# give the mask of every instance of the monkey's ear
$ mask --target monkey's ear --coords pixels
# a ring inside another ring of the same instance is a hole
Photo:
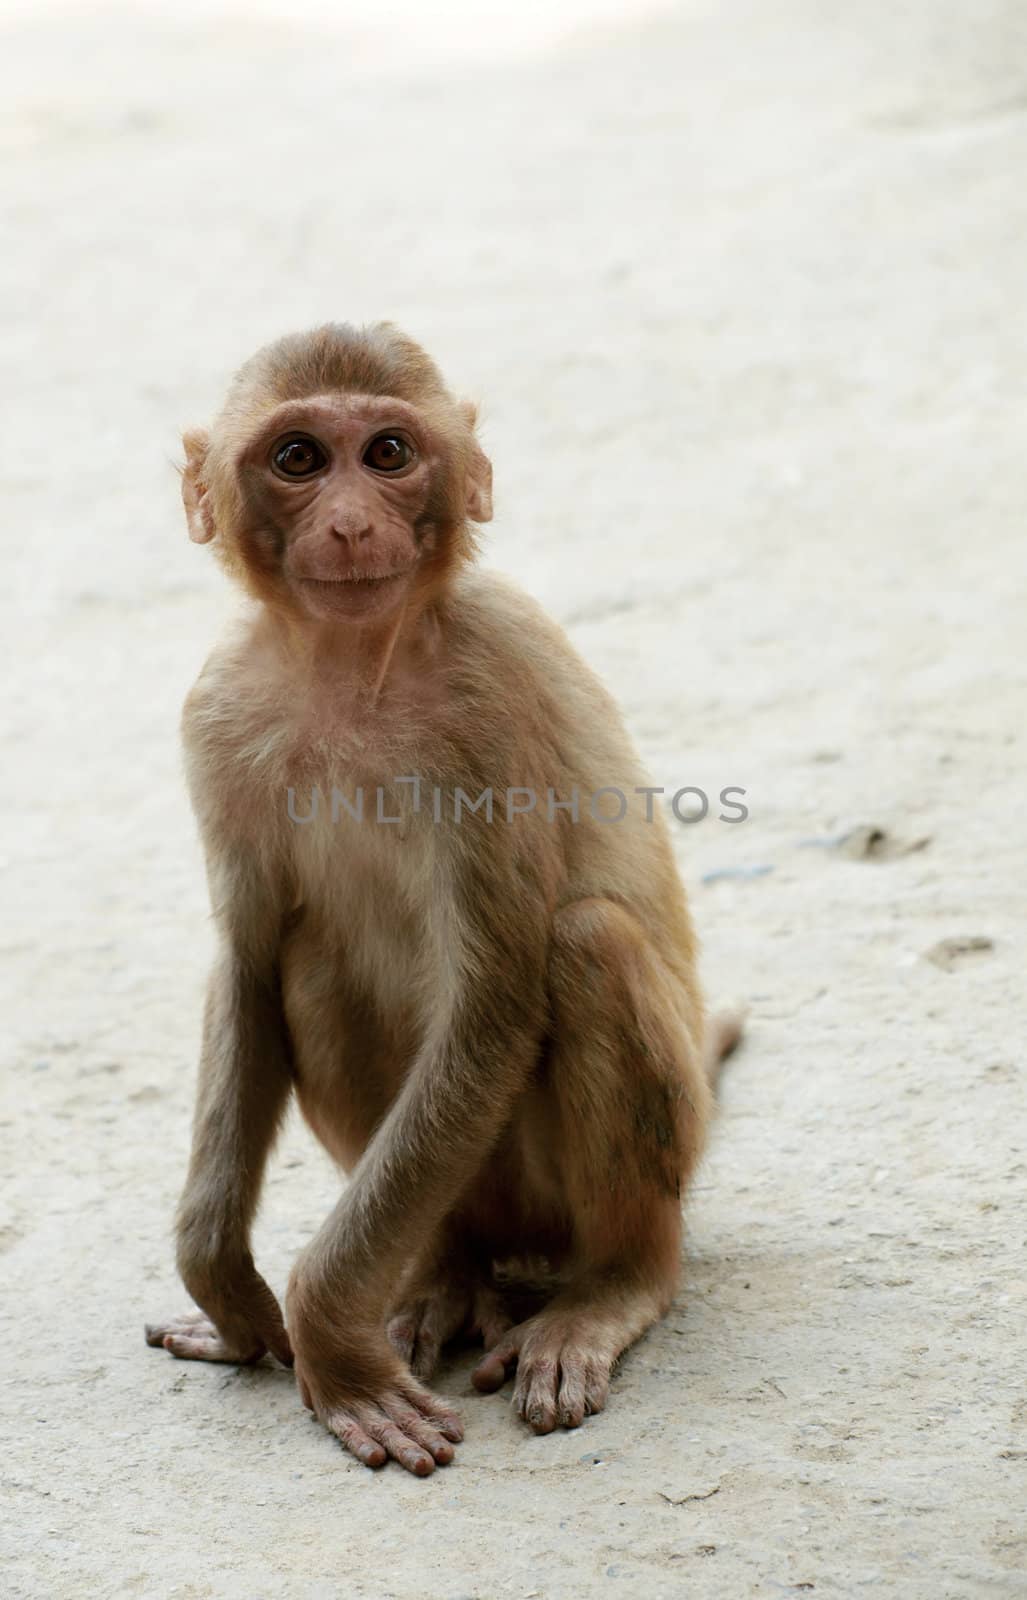
[[[468,472],[466,507],[466,514],[473,522],[482,523],[490,521],[493,515],[492,498],[492,465],[482,450],[476,444]]]
[[[483,523],[490,521],[493,515],[492,498],[492,468],[491,463],[478,444],[473,435],[477,419],[477,408],[470,402],[463,402],[460,407],[472,436],[470,460],[467,471],[466,494],[466,515],[472,521]]]
[[[207,488],[203,475],[209,446],[209,435],[203,429],[192,429],[184,433],[182,442],[186,455],[186,463],[182,472],[182,496],[186,514],[189,536],[194,542],[205,543],[213,540],[216,531]]]

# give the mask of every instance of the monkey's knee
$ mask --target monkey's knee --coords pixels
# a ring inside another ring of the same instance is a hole
[[[632,1002],[632,992],[638,989],[639,968],[644,964],[645,934],[631,914],[612,901],[596,898],[579,900],[561,909],[554,918],[550,969],[550,981],[555,1004],[565,1015],[565,1020],[573,1020],[580,1011],[593,1029]]]
[[[552,1087],[560,1113],[569,1196],[579,1222],[596,1241],[604,1234],[636,1247],[648,1231],[674,1234],[673,1214],[704,1141],[711,1102],[696,1041],[688,1028],[689,999],[661,960],[640,923],[626,909],[608,900],[579,900],[561,911],[555,920],[550,975],[553,1012]]]
[[[638,1053],[673,1058],[677,1074],[700,1081],[701,1019],[695,997],[673,973],[640,921],[626,908],[605,898],[577,900],[561,909],[554,919],[549,979],[554,1006],[564,1026],[594,1036],[603,1035],[623,1047],[632,1043]]]
[[[599,897],[590,897],[573,901],[557,911],[554,920],[554,943],[557,950],[571,958],[608,952],[618,953],[644,941],[643,931],[632,913],[614,901]]]

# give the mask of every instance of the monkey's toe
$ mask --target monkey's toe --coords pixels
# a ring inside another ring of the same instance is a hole
[[[409,1313],[403,1313],[390,1320],[387,1326],[387,1335],[394,1350],[409,1366],[415,1377],[424,1380],[430,1379],[434,1373],[441,1351],[443,1339],[442,1331],[433,1326],[430,1314],[419,1320]]]
[[[521,1324],[482,1359],[471,1378],[479,1392],[497,1391],[516,1366],[517,1376],[512,1402],[515,1412],[538,1434],[546,1434],[558,1427],[577,1428],[589,1416],[605,1408],[612,1364],[558,1327],[548,1327],[542,1319]]]
[[[607,1383],[598,1372],[590,1374],[587,1365],[577,1361],[561,1364],[555,1371],[553,1362],[547,1361],[526,1369],[515,1390],[513,1401],[515,1410],[538,1435],[548,1433],[559,1427],[573,1429],[579,1427],[586,1418],[601,1411],[605,1406]]]
[[[558,1362],[550,1357],[543,1356],[536,1359],[522,1359],[513,1399],[514,1408],[536,1434],[546,1434],[553,1431],[557,1424],[557,1402],[560,1380]]]
[[[513,1326],[513,1320],[507,1312],[503,1300],[492,1283],[479,1283],[475,1288],[472,1311],[472,1328],[480,1333],[486,1352],[492,1351],[508,1334]]]
[[[562,1371],[560,1388],[557,1399],[557,1414],[560,1425],[567,1428],[575,1428],[581,1425],[586,1413],[585,1373],[581,1365],[570,1365]]]
[[[517,1364],[519,1347],[510,1341],[501,1341],[483,1357],[472,1373],[472,1383],[480,1393],[493,1393],[502,1387],[510,1376]]]
[[[470,1287],[459,1274],[443,1273],[437,1281],[427,1284],[422,1292],[407,1300],[392,1314],[387,1325],[387,1336],[392,1347],[409,1366],[415,1377],[427,1381],[434,1373],[444,1346],[467,1325],[472,1307]]]
[[[392,1318],[387,1325],[387,1336],[393,1348],[400,1357],[409,1364],[412,1359],[416,1342],[417,1328],[412,1318],[404,1313]]]
[[[422,1336],[419,1340],[410,1362],[412,1372],[418,1378],[427,1381],[434,1374],[441,1352],[440,1340]]]

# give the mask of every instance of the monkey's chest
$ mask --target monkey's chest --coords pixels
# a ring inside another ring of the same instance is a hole
[[[290,844],[299,915],[293,942],[302,944],[305,959],[316,971],[321,992],[329,988],[352,1005],[369,1010],[406,1033],[422,1028],[456,981],[461,936],[453,923],[452,865],[447,852],[444,830],[433,827],[430,818],[405,816],[402,823],[380,821],[374,797],[359,821],[338,806],[291,828]],[[386,816],[398,815],[398,808],[383,810]]]
[[[347,1170],[354,1165],[397,1094],[439,1006],[445,1006],[457,979],[459,934],[447,925],[447,862],[435,839],[377,831],[389,824],[301,826],[292,848],[298,908],[282,950],[283,1005],[292,1043],[298,1097],[306,1119],[327,1149]]]

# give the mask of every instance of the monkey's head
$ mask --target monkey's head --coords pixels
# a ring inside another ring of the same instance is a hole
[[[434,364],[417,344],[386,322],[362,329],[338,323],[280,340],[257,353],[236,375],[223,410],[210,431],[190,430],[182,437],[186,454],[182,488],[190,535],[197,543],[211,541],[224,564],[254,595],[275,609],[306,618],[357,622],[387,615],[415,592],[424,600],[439,592],[454,569],[475,552],[470,524],[491,518],[491,467],[475,438],[475,408],[452,398]]]

